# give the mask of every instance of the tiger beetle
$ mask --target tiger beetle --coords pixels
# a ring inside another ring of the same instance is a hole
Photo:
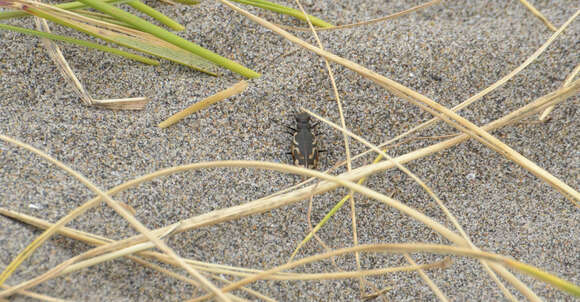
[[[292,139],[291,152],[286,153],[292,155],[293,161],[295,165],[312,169],[316,169],[318,164],[320,152],[325,152],[325,150],[318,150],[317,143],[317,136],[311,131],[319,124],[310,125],[310,117],[306,112],[302,112],[295,115],[296,123],[296,128],[294,128],[287,126],[291,131],[287,132],[294,137]]]

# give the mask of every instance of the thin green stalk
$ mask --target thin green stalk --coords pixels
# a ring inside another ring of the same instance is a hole
[[[165,15],[149,6],[138,0],[127,1],[128,5],[135,9],[140,11],[157,20],[161,23],[164,24],[170,28],[175,30],[180,31],[184,30],[184,26],[181,25]]]
[[[123,22],[119,20],[108,15],[93,11],[86,10],[82,9],[77,9],[73,12],[85,17],[100,21],[109,23],[124,27],[129,28],[136,30],[138,30],[138,29],[129,24]]]
[[[200,3],[199,1],[191,0],[173,0],[173,2],[182,3],[180,4],[189,5],[195,5]]]
[[[506,263],[510,266],[537,279],[545,282],[563,291],[572,295],[580,298],[580,286],[576,285],[557,276],[544,271],[538,268],[522,262],[516,260],[506,259]]]
[[[180,37],[162,28],[152,24],[141,18],[99,0],[79,0],[82,2],[100,11],[110,15],[116,17],[122,21],[130,24],[163,40],[208,60],[218,65],[228,69],[249,78],[256,78],[260,76],[260,74],[237,63],[221,56],[194,43]]]
[[[334,215],[337,211],[341,209],[345,202],[350,199],[351,195],[349,193],[333,207],[324,217],[305,237],[298,245],[293,252],[290,257],[288,261],[290,262],[296,255],[301,248],[305,244],[312,239],[312,238]],[[367,180],[367,175],[358,181],[357,184],[361,185]],[[376,163],[381,160],[375,160],[374,164]]]
[[[83,3],[75,1],[71,2],[56,4],[55,6],[62,9],[67,10],[71,10],[85,8],[88,6]],[[0,12],[0,19],[7,19],[17,17],[27,16],[29,15],[24,12],[19,10],[17,11]],[[127,2],[132,0],[102,0],[108,3],[118,3],[118,4]]]
[[[306,19],[301,11],[264,0],[232,0],[232,1],[257,7],[270,10],[282,14],[289,15],[296,18],[301,20],[306,21]],[[308,16],[313,25],[320,27],[333,27],[333,25],[323,20],[313,16],[309,15]]]
[[[57,41],[61,41],[82,46],[92,48],[103,51],[111,53],[118,55],[150,65],[159,65],[159,62],[139,55],[133,54],[117,49],[82,40],[67,37],[45,32],[39,31],[18,27],[13,26],[0,23],[0,29],[10,30],[22,33],[27,34],[33,35]]]

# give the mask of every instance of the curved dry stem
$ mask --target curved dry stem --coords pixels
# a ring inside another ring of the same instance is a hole
[[[198,272],[187,265],[174,251],[142,224],[130,213],[108,195],[79,173],[44,152],[29,145],[12,138],[0,134],[0,139],[32,152],[44,159],[52,163],[74,177],[94,192],[119,214],[129,222],[135,229],[141,233],[157,247],[179,263],[181,267],[187,271],[209,291],[215,293],[220,301],[231,301],[224,295],[210,282]],[[0,284],[2,284],[19,265],[32,254],[37,247],[38,247],[54,233],[54,228],[51,233],[47,230],[40,236],[23,250],[7,267],[0,276]],[[7,290],[0,292],[0,298],[8,296],[16,291],[24,288],[24,282]],[[64,270],[64,267],[59,268]]]
[[[18,294],[24,295],[24,296],[43,301],[50,302],[66,302],[70,300],[68,300],[60,299],[49,296],[36,293],[27,291],[18,291]],[[4,289],[8,289],[11,287],[4,285],[0,285],[0,288]],[[0,299],[0,301],[8,301],[6,300]]]
[[[563,83],[561,87],[565,87],[569,85],[580,71],[580,64],[578,64],[568,75]],[[548,117],[549,114],[553,111],[554,107],[554,105],[552,105],[544,110],[544,111],[540,116],[538,119],[541,121],[546,121]]]
[[[393,158],[373,144],[361,137],[349,131],[349,130],[339,126],[305,109],[301,109],[319,120],[353,138],[376,152],[380,155],[395,163],[396,167],[402,171],[420,185],[425,192],[437,203],[446,216],[460,233],[470,247],[475,250],[479,250],[471,241],[455,217],[447,208],[430,187],[426,184],[417,176],[401,164],[393,160]],[[515,297],[512,295],[489,267],[486,261],[482,260],[481,263],[486,270],[486,271],[501,289],[504,294],[511,300],[515,300]]]
[[[555,26],[540,12],[532,5],[526,0],[519,0],[523,5],[546,25],[550,30],[555,31],[557,30]]]
[[[175,229],[175,233],[198,228],[202,226],[214,224],[231,219],[230,217],[240,217],[260,213],[298,201],[308,197],[312,191],[312,186],[281,195],[273,195],[245,204],[226,209],[217,210],[180,222],[179,226]],[[487,130],[495,129],[536,113],[551,105],[561,102],[577,91],[580,86],[580,79],[568,86],[546,95],[523,107],[483,127]],[[106,193],[112,195],[158,177],[188,170],[212,167],[212,164],[200,163],[161,170],[138,178],[115,187]],[[398,157],[394,160],[400,163],[404,163],[421,158],[436,152],[447,149],[468,139],[466,133],[456,137],[425,148],[420,149]],[[395,167],[393,161],[385,161],[379,163],[362,167],[341,175],[344,179],[354,180]],[[56,228],[60,227],[100,202],[100,197],[96,197],[73,211],[53,226]],[[505,270],[500,274],[520,290],[524,290],[525,286],[503,268],[494,264],[494,269]],[[144,238],[133,237],[107,246],[99,251],[113,250],[124,244],[132,242],[138,242]],[[320,194],[338,187],[336,183],[324,181],[316,189],[314,194]],[[163,232],[171,228],[171,226],[157,230]]]
[[[193,104],[186,108],[176,113],[162,122],[157,125],[161,128],[166,128],[176,123],[190,115],[211,105],[215,103],[225,99],[242,92],[247,88],[248,84],[246,80],[242,80],[237,83],[229,87],[198,102]]]
[[[441,118],[449,124],[463,132],[470,135],[509,159],[517,163],[555,188],[568,198],[580,200],[580,194],[575,190],[509,147],[499,140],[475,125],[423,95],[381,75],[355,63],[320,49],[311,45],[283,30],[271,23],[248,12],[234,5],[230,2],[226,0],[218,0],[243,15],[302,47],[350,69],[373,81],[398,96]],[[502,271],[502,275],[529,299],[538,301],[539,299],[530,289],[503,268],[493,266]],[[580,12],[579,10],[566,22],[570,23]]]
[[[180,171],[203,168],[232,167],[266,169],[320,178],[346,187],[371,198],[376,199],[410,216],[414,219],[425,224],[432,229],[457,244],[464,245],[465,241],[459,236],[425,215],[397,201],[370,189],[353,183],[342,178],[328,175],[320,172],[299,167],[273,163],[250,161],[217,161],[215,162],[194,164],[167,169],[147,175],[151,180],[155,175],[171,174]],[[109,260],[118,257],[150,248],[154,246],[151,242],[146,242],[146,238],[142,234],[130,238],[105,245],[86,252],[65,262],[41,276],[15,287],[15,289],[25,289],[38,284],[52,278],[61,271],[79,259],[84,259],[105,251],[115,251],[113,256],[99,256],[101,260]],[[255,213],[264,212],[277,202],[254,201],[246,204],[227,209],[210,212],[152,232],[156,236],[170,232],[174,233],[183,230],[184,225],[190,227],[196,225],[195,221],[202,221],[209,219],[214,223],[225,221],[248,215],[247,210]],[[116,252],[115,250],[122,246],[130,246]],[[177,261],[184,262],[180,257]],[[198,223],[198,227],[204,225]],[[91,265],[97,263],[93,261]],[[8,294],[4,292],[0,294]]]
[[[332,86],[336,101],[342,128],[346,128],[342,105],[333,72],[331,68],[328,60],[324,57],[325,64]],[[351,211],[351,219],[353,242],[354,246],[358,245],[357,225],[354,193],[351,189],[349,196]],[[299,0],[296,0],[296,2],[307,21],[315,39],[320,49],[324,49],[321,41],[305,10],[304,9]],[[347,165],[347,172],[352,170],[351,156],[348,136],[343,134]],[[360,262],[360,257],[359,253],[355,253],[355,260],[358,271],[361,269]],[[361,297],[364,293],[363,284],[365,280],[361,279],[360,283]]]
[[[253,269],[204,262],[183,258],[186,263],[201,271],[209,272],[215,274],[225,274],[233,276],[244,277],[251,276],[263,272],[263,270]],[[66,227],[62,227],[57,230],[58,234],[95,246],[104,245],[108,243],[114,242],[112,239]],[[0,214],[41,229],[47,229],[53,226],[53,224],[42,219],[2,208],[0,208]],[[195,281],[172,272],[134,256],[126,256],[130,259],[177,279],[193,285],[199,288],[199,284]],[[168,264],[178,267],[178,264],[165,254],[151,251],[142,251],[137,254],[147,258],[152,258],[162,262]],[[294,274],[288,274],[284,273],[271,276],[271,280],[284,280],[293,279]],[[62,276],[62,272],[57,275]]]
[[[429,277],[424,271],[420,270],[417,271],[421,278],[426,282],[429,287],[433,292],[438,299],[443,302],[447,302],[449,301],[447,297],[445,295],[439,288]],[[408,252],[403,254],[403,255],[408,262],[412,265],[416,265],[415,261],[411,257]]]
[[[450,125],[467,134],[489,147],[503,156],[521,166],[560,192],[570,200],[580,201],[580,193],[502,142],[479,127],[445,107],[425,96],[415,91],[364,67],[353,62],[316,47],[302,40],[271,23],[244,10],[238,7],[226,0],[218,0],[243,15],[269,29],[290,41],[327,59],[358,73],[362,76],[371,80],[380,86],[426,111],[440,118]],[[574,15],[569,18],[566,24],[571,23],[580,13],[579,9]]]
[[[232,212],[238,213],[237,217],[255,214],[290,204],[308,197],[311,193],[312,186],[281,195],[275,194],[246,204],[230,208],[213,211],[209,213],[183,221],[175,231],[177,233],[207,225],[215,224],[228,219]],[[551,105],[557,104],[576,92],[580,86],[580,79],[570,85],[548,94],[521,108],[493,122],[487,124],[483,128],[487,130],[496,129],[523,118],[533,115]],[[439,151],[447,149],[468,139],[467,135],[463,134],[454,138],[399,156],[395,160],[400,163],[404,163],[421,158]],[[158,177],[187,170],[212,166],[205,163],[183,166],[158,171],[138,178],[115,187],[106,193],[112,195]],[[345,173],[341,175],[344,179],[355,180],[381,171],[390,169],[395,166],[393,161],[385,161],[356,169],[349,173]],[[75,210],[55,224],[55,228],[62,226],[96,205],[100,202],[100,197],[96,197]],[[316,189],[315,195],[337,188],[337,184],[329,182],[323,182]],[[122,242],[138,242],[137,238],[133,237]],[[108,249],[114,249],[123,243],[109,245]],[[508,275],[501,275],[509,280]],[[167,227],[159,231],[170,229]]]
[[[507,266],[542,280],[540,274],[532,273],[523,267],[532,267],[524,263],[493,253],[478,251],[468,248],[459,247],[435,244],[413,243],[407,243],[405,244],[372,244],[340,249],[327,253],[320,254],[308,257],[286,264],[278,266],[261,274],[241,280],[221,289],[224,293],[235,289],[239,286],[243,286],[261,279],[268,275],[290,269],[299,266],[329,258],[334,256],[353,253],[357,251],[362,252],[381,252],[395,254],[423,252],[445,255],[450,255],[470,257],[490,261]],[[211,294],[188,301],[191,302],[196,302],[211,298]],[[568,285],[578,291],[578,295],[580,295],[580,287],[574,285],[569,283]],[[560,287],[556,282],[551,284],[555,286]],[[559,278],[558,282],[565,281]],[[545,272],[540,273],[547,274]]]

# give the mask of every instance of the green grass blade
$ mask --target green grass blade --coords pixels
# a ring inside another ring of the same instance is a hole
[[[217,68],[213,63],[202,58],[194,54],[177,47],[171,44],[163,45],[157,45],[153,43],[148,43],[142,40],[136,39],[127,36],[118,35],[111,37],[111,40],[118,44],[137,49],[143,52],[163,58],[189,67],[196,70],[215,76],[217,76]]]
[[[213,63],[164,41],[145,33],[140,34],[151,38],[148,40],[143,37],[130,36],[122,33],[120,29],[113,31],[103,28],[97,27],[68,18],[64,13],[57,14],[48,10],[29,7],[26,12],[34,15],[87,34],[100,39],[142,52],[163,58],[215,76],[216,72]]]
[[[195,5],[200,3],[199,1],[191,0],[172,0],[175,2],[180,3],[186,5]]]
[[[580,297],[580,286],[574,284],[558,277],[554,275],[541,270],[538,268],[518,261],[512,260],[506,260],[507,264],[527,274],[545,282],[555,287],[576,297]]]
[[[116,17],[122,21],[132,25],[163,40],[175,45],[210,61],[218,65],[228,69],[249,78],[255,78],[260,76],[260,74],[237,63],[219,55],[194,43],[180,37],[164,29],[150,23],[145,20],[120,9],[104,2],[97,0],[79,0],[82,2],[102,12]]]
[[[74,10],[74,14],[75,13],[91,19],[109,23],[128,28],[133,28],[131,29],[138,30],[131,25],[125,23],[108,15],[97,12],[90,10],[92,11],[81,9],[78,9]]]
[[[147,64],[152,65],[159,65],[159,62],[139,55],[133,54],[117,49],[82,40],[67,37],[45,32],[28,29],[4,24],[0,24],[0,29],[10,30],[26,34],[33,35],[40,37],[45,38],[56,41],[61,41],[82,46],[96,49],[118,55]]]
[[[59,8],[67,10],[71,10],[85,8],[88,6],[83,3],[75,1],[71,2],[56,4],[55,6]],[[6,12],[0,12],[0,19],[7,19],[17,17],[27,16],[29,15],[22,11],[10,11]],[[127,2],[132,0],[104,0],[105,2],[110,3],[116,3],[118,4]]]
[[[264,0],[232,0],[232,1],[257,7],[270,10],[282,14],[289,15],[293,17],[301,20],[306,21],[306,19],[301,11]],[[314,26],[323,27],[332,27],[333,25],[323,20],[313,16],[309,15],[308,16],[310,20]]]
[[[102,0],[105,2],[113,4],[113,3],[118,4],[127,3],[132,7],[154,18],[163,24],[175,30],[181,31],[185,28],[180,24],[156,10],[149,6],[137,0]],[[75,1],[64,3],[54,5],[59,8],[67,10],[71,10],[82,9],[87,7],[87,5],[80,2]],[[23,16],[27,16],[27,14],[21,11],[11,11],[7,12],[0,12],[0,19],[6,19]],[[185,0],[180,0],[185,4],[191,5],[200,3],[196,1]]]
[[[127,1],[128,5],[135,9],[140,11],[157,20],[161,23],[167,26],[172,29],[179,31],[185,30],[183,26],[160,12],[145,4],[138,0]]]
[[[344,204],[350,197],[350,195],[346,195],[343,199],[334,206],[325,216],[305,237],[298,245],[295,249],[293,253],[291,255],[289,261],[293,261],[292,260],[296,255],[301,248],[303,246],[313,238],[314,234],[316,234],[332,217],[337,211],[341,209]]]

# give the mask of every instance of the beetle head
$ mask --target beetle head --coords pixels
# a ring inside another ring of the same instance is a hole
[[[310,117],[307,113],[303,112],[299,113],[295,116],[297,124],[308,124],[310,119]]]

